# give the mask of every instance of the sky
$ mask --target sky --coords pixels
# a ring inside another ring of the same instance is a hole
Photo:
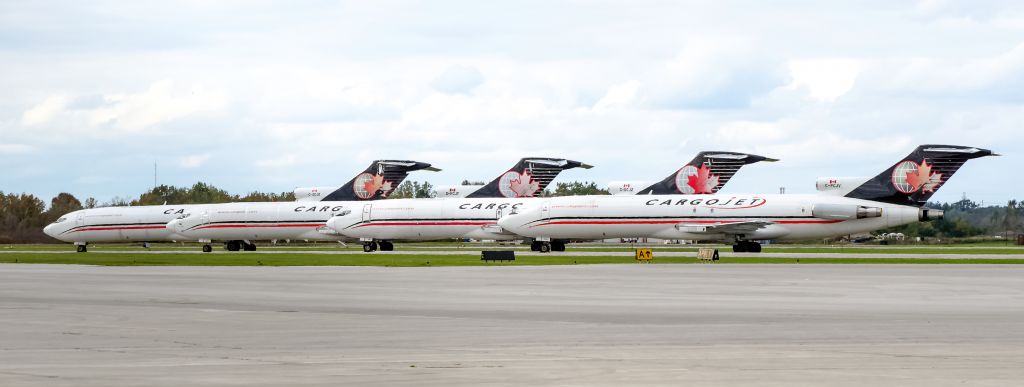
[[[290,191],[299,186],[340,186],[376,159],[409,159],[433,163],[441,172],[415,172],[408,179],[443,184],[492,179],[526,156],[563,157],[595,165],[595,169],[566,171],[557,181],[661,180],[704,149],[748,152],[780,159],[777,163],[749,165],[722,192],[745,193],[813,193],[815,178],[829,176],[875,176],[921,144],[957,144],[991,149],[1003,156],[970,161],[932,199],[953,202],[963,195],[988,205],[1024,198],[1019,171],[1024,158],[1024,3],[977,1],[617,1],[398,1],[0,1],[0,191],[33,193],[47,201],[61,191],[105,201],[115,197],[134,197],[152,187],[156,162],[158,183],[183,186],[203,181],[234,193]]]

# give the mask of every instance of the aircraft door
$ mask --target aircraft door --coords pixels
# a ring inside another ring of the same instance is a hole
[[[541,212],[541,219],[546,219],[550,218],[550,202],[546,201],[542,203]]]
[[[79,212],[75,220],[76,226],[84,226],[85,224],[85,219],[84,212]]]
[[[371,217],[372,204],[364,204],[362,211],[362,215],[361,220],[364,221],[368,221],[372,218]]]

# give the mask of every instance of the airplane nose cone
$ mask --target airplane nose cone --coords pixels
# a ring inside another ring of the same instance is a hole
[[[519,233],[521,230],[522,222],[521,220],[522,216],[520,215],[505,215],[498,219],[497,224],[503,229],[515,233]]]
[[[54,225],[51,223],[43,228],[43,233],[51,237],[55,237],[53,233]]]

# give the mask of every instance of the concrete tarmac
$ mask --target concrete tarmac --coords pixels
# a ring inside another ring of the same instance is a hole
[[[534,385],[849,386],[882,385],[919,386],[1007,386],[1024,384],[1024,267],[996,265],[628,265],[449,267],[407,268],[361,267],[110,267],[0,264],[0,386],[410,385]]]

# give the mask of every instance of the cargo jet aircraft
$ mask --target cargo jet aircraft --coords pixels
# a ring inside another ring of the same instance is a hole
[[[44,233],[61,241],[75,243],[78,252],[87,252],[87,243],[110,242],[134,242],[179,241],[188,239],[167,228],[167,223],[176,218],[186,216],[196,209],[206,205],[168,205],[94,208],[79,210],[66,214],[44,228]],[[376,160],[366,170],[341,187],[326,195],[334,200],[361,201],[380,199],[387,196],[407,177],[409,172],[420,170],[439,170],[426,163],[400,160]],[[238,250],[243,244],[228,244],[228,248]],[[323,224],[330,214],[324,214],[318,226]],[[294,202],[283,202],[287,205],[298,205]],[[204,250],[209,250],[209,246],[204,246]]]
[[[519,235],[507,232],[496,225],[496,221],[504,214],[528,203],[549,200],[525,195],[518,197],[511,193],[520,192],[534,184],[529,175],[507,178],[507,173],[483,188],[503,195],[491,198],[479,198],[473,195],[466,198],[445,200],[396,199],[364,205],[352,212],[333,217],[327,223],[328,227],[347,237],[356,238],[364,242],[364,251],[371,252],[379,245],[392,249],[394,241],[419,241],[464,238],[496,240],[524,239]],[[747,164],[770,159],[760,156],[728,152],[702,152],[689,164],[675,172],[661,182],[647,187],[642,191],[653,194],[708,193],[717,192],[740,167]],[[547,247],[564,251],[564,244],[557,240]],[[542,245],[538,242],[530,245],[536,250]],[[526,191],[535,193],[540,191],[531,188]]]
[[[830,237],[870,231],[922,221],[942,218],[943,211],[924,207],[928,199],[968,160],[995,154],[988,150],[970,147],[945,145],[922,145],[906,157],[873,178],[864,180],[853,188],[842,189],[843,183],[854,183],[859,179],[829,179],[842,194],[794,195],[744,194],[621,196],[582,196],[541,199],[504,216],[498,222],[501,230],[534,239],[540,243],[541,252],[553,250],[561,241],[645,237],[666,239],[719,240],[734,244],[733,250],[737,252],[760,252],[761,246],[756,240],[795,240]]]
[[[329,195],[323,201],[305,202],[280,202],[211,204],[193,208],[181,217],[167,222],[166,227],[184,240],[193,240],[205,243],[203,251],[210,251],[209,243],[213,241],[225,241],[229,250],[237,250],[237,245],[245,246],[246,250],[254,250],[255,246],[251,241],[296,239],[301,240],[346,240],[350,238],[323,227],[329,218],[335,215],[352,213],[361,210],[350,202],[339,202]],[[561,171],[579,167],[588,169],[592,166],[571,160],[533,157],[521,159],[512,169],[500,175],[488,185],[476,189],[468,197],[479,198],[526,198],[538,195]],[[382,241],[378,246],[385,251],[393,249],[391,242]],[[428,199],[394,199],[387,202],[407,200],[441,202],[446,200]],[[375,250],[379,244],[373,243],[363,247]],[[497,219],[491,214],[491,224]]]

